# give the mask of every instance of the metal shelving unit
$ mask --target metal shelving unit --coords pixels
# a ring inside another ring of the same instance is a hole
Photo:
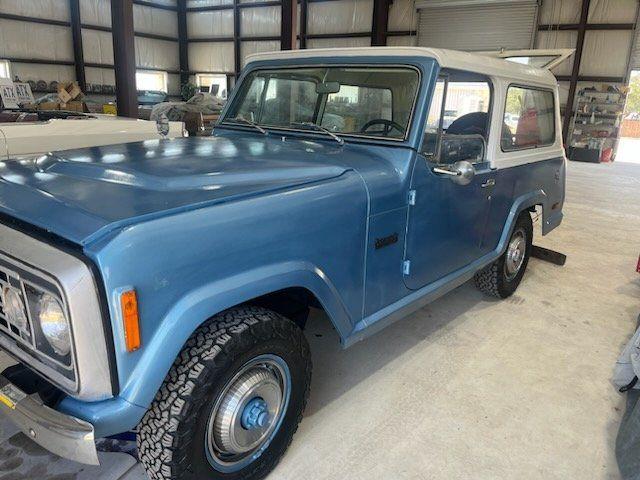
[[[578,93],[573,118],[573,126],[568,147],[568,155],[571,160],[591,162],[596,163],[600,162],[613,161],[618,141],[620,127],[626,98],[626,94],[620,91],[604,91],[584,89]]]

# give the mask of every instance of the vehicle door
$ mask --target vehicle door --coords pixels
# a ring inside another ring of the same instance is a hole
[[[490,80],[486,77],[457,71],[445,73],[438,81],[432,99],[422,145],[414,167],[410,194],[404,268],[406,287],[416,290],[463,268],[490,251],[491,247],[484,244],[484,236],[491,206],[491,194],[496,178],[487,154],[492,89]]]

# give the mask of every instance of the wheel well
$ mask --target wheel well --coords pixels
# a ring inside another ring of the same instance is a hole
[[[297,324],[300,328],[304,329],[309,313],[310,307],[321,309],[323,308],[316,296],[312,292],[305,288],[301,287],[291,287],[264,295],[245,302],[245,304],[254,305],[269,309],[278,313],[288,318]]]

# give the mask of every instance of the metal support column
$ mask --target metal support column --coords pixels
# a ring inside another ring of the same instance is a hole
[[[138,111],[136,79],[135,43],[133,17],[133,0],[111,0],[112,31],[116,90],[116,98],[118,115],[137,118]]]
[[[388,17],[389,14],[390,0],[374,0],[373,9],[372,27],[371,46],[385,46],[387,43]]]
[[[72,40],[73,48],[76,79],[81,90],[86,93],[86,81],[82,39],[80,11],[79,0],[69,0],[70,12],[70,23],[72,34]]]
[[[187,17],[186,10],[186,0],[177,0],[178,30],[179,54],[180,82],[181,85],[187,84],[189,80],[188,43]]]
[[[281,12],[281,50],[291,50],[297,48],[297,0],[282,0]]]
[[[587,26],[589,9],[591,0],[582,0],[581,14],[577,30],[577,36],[576,49],[574,57],[574,61],[570,79],[569,92],[563,120],[563,140],[566,146],[568,139],[569,127],[573,113],[573,109],[581,63],[585,37]]]

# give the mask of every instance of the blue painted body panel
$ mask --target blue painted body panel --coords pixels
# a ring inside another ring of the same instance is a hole
[[[343,146],[321,134],[298,132],[262,134],[249,127],[216,127],[213,137],[152,141],[68,151],[31,161],[0,163],[0,210],[77,243],[98,268],[108,297],[120,392],[117,398],[90,404],[66,397],[58,409],[93,423],[98,435],[110,435],[136,426],[186,340],[203,321],[226,308],[287,287],[305,287],[318,298],[347,347],[461,284],[503,252],[514,220],[522,210],[537,204],[544,205],[543,231],[548,232],[561,221],[564,196],[564,158],[498,170],[482,164],[473,183],[463,188],[434,173],[417,152],[438,67],[431,58],[377,58],[375,63],[408,64],[420,70],[422,79],[410,130],[404,142],[350,138]],[[124,287],[135,287],[138,296],[143,348],[131,353],[126,352],[117,296]],[[370,63],[370,59],[306,59],[304,64]],[[496,186],[487,191],[480,186],[487,178],[496,179]],[[416,205],[408,205],[409,190],[417,190]],[[404,276],[402,262],[411,259],[411,273]],[[376,240],[391,237],[396,239],[376,249]],[[258,68],[274,65],[272,61],[251,65]]]

